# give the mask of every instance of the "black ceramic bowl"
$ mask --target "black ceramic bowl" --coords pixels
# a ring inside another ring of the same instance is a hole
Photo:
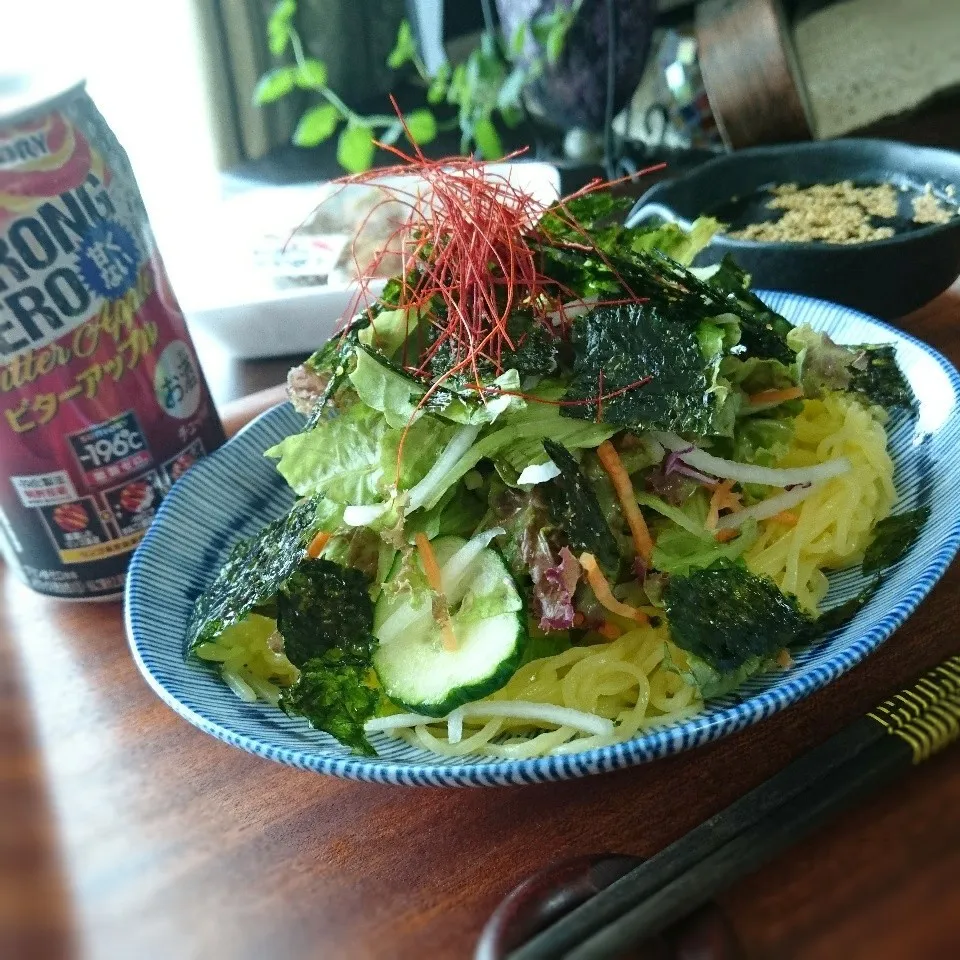
[[[935,195],[955,209],[960,198],[960,153],[881,140],[845,139],[747,149],[713,159],[679,178],[658,183],[639,200],[626,222],[633,227],[646,221],[669,220],[686,227],[698,216],[731,209],[731,200],[753,196],[771,185],[796,182],[802,186],[851,180],[858,185],[892,184],[907,197],[924,191],[929,183]],[[888,239],[852,244],[778,243],[738,240],[721,234],[697,257],[697,266],[717,263],[728,253],[751,275],[754,287],[793,291],[844,304],[881,318],[895,319],[923,305],[951,285],[960,273],[960,215],[942,225],[912,225]]]

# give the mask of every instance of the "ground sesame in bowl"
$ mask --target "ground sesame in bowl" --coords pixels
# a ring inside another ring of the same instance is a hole
[[[745,197],[735,197],[711,213],[718,219],[730,225],[727,235],[733,239],[772,243],[808,243],[851,244],[878,241],[925,226],[947,223],[959,213],[951,191],[943,191],[947,196],[938,196],[928,182],[923,188],[909,185],[895,186],[891,183],[855,184],[851,179],[831,184],[815,184],[803,186],[793,182],[766,186]]]

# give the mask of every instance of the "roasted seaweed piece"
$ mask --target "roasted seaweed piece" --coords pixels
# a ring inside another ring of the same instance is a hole
[[[322,498],[318,496],[302,500],[285,516],[269,524],[257,536],[237,543],[215,579],[196,602],[187,634],[188,647],[192,648],[204,642],[215,640],[227,627],[239,622],[254,609],[272,606],[277,595],[303,562],[305,551],[316,529],[318,509]]]
[[[664,601],[673,639],[682,648],[691,652],[722,674],[735,670],[754,657],[763,660],[774,657],[779,651],[794,644],[811,640],[815,635],[815,621],[800,609],[795,598],[782,593],[771,579],[751,574],[743,564],[722,559],[706,568],[693,570],[685,576],[671,576],[664,593]]]
[[[653,429],[700,435],[731,433],[735,398],[717,377],[718,357],[705,357],[698,338],[699,315],[690,316],[649,303],[599,308],[576,320],[573,327],[574,375],[564,398],[563,416],[604,422],[634,429]]]
[[[559,443],[546,439],[543,443],[545,450],[560,471],[559,475],[542,486],[553,523],[561,530],[576,553],[590,552],[605,570],[614,572],[619,568],[620,557],[618,547],[592,487],[573,455]]]
[[[862,567],[864,574],[875,573],[899,561],[911,547],[919,535],[930,514],[930,506],[922,506],[910,511],[888,517],[878,522],[874,528],[872,541],[865,551]]]

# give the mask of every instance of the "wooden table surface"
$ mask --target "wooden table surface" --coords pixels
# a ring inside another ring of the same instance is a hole
[[[247,755],[198,732],[164,706],[141,680],[126,649],[119,605],[63,604],[34,594],[0,571],[0,957],[191,958],[467,958],[485,921],[503,896],[530,872],[570,856],[612,850],[649,856],[960,646],[957,630],[960,569],[953,566],[916,614],[875,656],[821,692],[767,722],[705,748],[618,774],[563,784],[484,790],[396,788],[324,778]],[[842,817],[719,898],[747,957],[943,958],[960,956],[960,748],[953,748]],[[903,324],[960,362],[960,288],[955,288]],[[279,381],[287,364],[230,365],[203,353],[220,399]]]

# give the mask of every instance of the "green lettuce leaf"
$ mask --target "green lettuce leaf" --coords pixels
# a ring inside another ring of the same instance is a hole
[[[319,493],[329,500],[341,504],[370,504],[389,500],[394,482],[400,445],[406,428],[390,428],[382,413],[358,402],[336,417],[322,421],[312,429],[287,437],[264,454],[278,460],[277,469],[292,488],[301,496]],[[409,489],[425,475],[455,428],[425,414],[413,424],[407,433],[400,475],[401,489]]]
[[[692,495],[682,507],[672,505],[658,496],[645,492],[637,492],[636,497],[638,504],[654,511],[694,537],[709,543],[715,543],[714,534],[705,528],[707,505],[704,495]]]
[[[526,467],[546,463],[550,458],[544,446],[544,438],[549,438],[569,449],[581,449],[596,448],[616,431],[606,424],[597,424],[588,422],[562,419],[558,407],[552,407],[554,414],[528,421],[543,424],[547,421],[555,421],[549,426],[545,426],[539,436],[521,436],[505,444],[494,459],[497,469],[504,481],[515,486],[518,477]]]
[[[416,309],[404,309],[384,310],[375,315],[366,328],[359,332],[359,342],[369,348],[373,348],[388,358],[393,358],[408,339],[418,331],[420,316]]]
[[[354,362],[353,355],[361,333],[369,324],[369,320],[362,314],[352,320],[343,331],[334,335],[307,359],[302,366],[326,383],[326,387],[314,407],[307,424],[308,430],[326,416],[338,397]]]
[[[404,528],[406,539],[412,543],[415,533],[422,532],[431,540],[441,536],[459,536],[467,539],[477,531],[487,509],[485,501],[464,487],[461,482],[450,487],[438,503],[431,509],[414,511],[405,521]]]
[[[689,672],[691,678],[699,689],[702,698],[706,700],[723,696],[737,689],[748,678],[773,667],[775,662],[768,658],[754,656],[750,657],[734,669],[723,673],[719,672],[706,661],[688,652]]]
[[[382,413],[358,402],[338,416],[320,422],[312,429],[288,437],[265,452],[265,456],[278,460],[277,469],[294,491],[302,496],[320,493],[327,499],[343,504],[370,504],[386,498],[388,485],[392,479],[384,469],[383,454],[384,439],[389,429]]]
[[[652,557],[652,568],[668,574],[688,575],[691,570],[708,567],[720,559],[732,560],[737,558],[755,542],[758,532],[757,521],[747,520],[742,527],[741,533],[735,538],[725,543],[719,543],[715,539],[707,540],[675,525],[669,525],[658,531]]]
[[[656,249],[684,266],[689,266],[700,251],[706,247],[720,228],[719,222],[712,217],[700,217],[692,223],[689,234],[674,223],[667,223],[657,228],[636,231],[632,237],[631,248],[635,251],[649,252]]]
[[[796,353],[796,364],[806,396],[817,398],[831,391],[846,391],[850,386],[852,378],[852,366],[856,358],[855,352],[844,346],[838,345],[825,333],[814,330],[806,325],[792,329],[788,337],[789,344]]]
[[[464,424],[483,424],[492,422],[508,409],[520,410],[527,404],[523,398],[514,394],[519,393],[521,385],[520,374],[516,369],[510,369],[490,381],[488,385],[506,392],[500,395],[492,394],[483,401],[442,389],[435,391],[421,408],[420,403],[426,392],[426,386],[369,348],[362,345],[356,352],[356,362],[349,378],[361,400],[369,407],[383,413],[388,426],[401,429],[427,411],[453,422]]]
[[[553,656],[569,649],[572,645],[569,633],[564,630],[541,631],[534,620],[531,619],[527,644],[521,663],[521,667],[535,660]]]
[[[789,365],[773,359],[752,356],[744,358],[733,356],[725,356],[720,364],[720,374],[732,384],[741,388],[748,394],[754,394],[762,391],[786,389],[797,386],[799,382],[795,365]]]
[[[547,211],[539,226],[541,230],[555,240],[583,242],[585,232],[599,250],[606,254],[626,251],[647,252],[658,250],[682,264],[689,265],[700,251],[707,246],[720,227],[719,221],[708,217],[700,217],[692,225],[689,234],[673,222],[654,227],[624,227],[621,222],[633,205],[632,197],[618,196],[609,191],[598,191],[564,203],[561,211],[559,206]],[[570,217],[576,221],[578,229],[569,224]]]
[[[356,365],[348,377],[362,402],[372,409],[382,413],[388,426],[395,428],[405,427],[411,420],[420,416],[423,411],[416,408],[426,389],[412,378],[392,366],[372,352],[368,347],[362,346],[356,352]]]
[[[774,467],[790,449],[795,432],[795,420],[791,417],[758,417],[739,419],[732,438],[718,438],[711,446],[711,451],[717,455],[737,462]],[[769,488],[759,488],[766,491],[763,496],[769,495]]]
[[[785,364],[793,363],[794,355],[787,341],[788,336],[793,327],[786,319],[768,308],[750,289],[750,278],[728,254],[704,282],[722,297],[727,307],[740,318],[742,328],[740,342],[746,355],[778,360]]]
[[[364,527],[346,527],[342,533],[331,538],[323,551],[323,558],[345,567],[353,568],[362,572],[370,579],[375,580],[379,565],[384,542],[375,531]],[[342,520],[342,507],[339,515]]]
[[[451,394],[449,400],[441,400],[431,405],[431,409],[445,419],[462,424],[480,425],[494,422],[503,414],[508,411],[516,413],[524,409],[528,403],[521,397],[514,395],[521,391],[520,371],[511,367],[486,384],[492,388],[497,388],[505,392],[501,394],[492,393],[482,401],[456,394]]]
[[[503,462],[514,468],[516,464],[543,463],[548,458],[539,454],[544,438],[550,438],[577,447],[597,446],[616,432],[616,428],[603,424],[591,424],[587,430],[568,428],[567,423],[559,416],[557,407],[545,404],[530,403],[525,409],[516,413],[512,411],[499,420],[493,429],[481,435],[465,454],[457,461],[435,490],[425,505],[428,509],[436,505],[451,486],[459,481],[482,460],[504,458]],[[532,456],[533,460],[523,461]]]

